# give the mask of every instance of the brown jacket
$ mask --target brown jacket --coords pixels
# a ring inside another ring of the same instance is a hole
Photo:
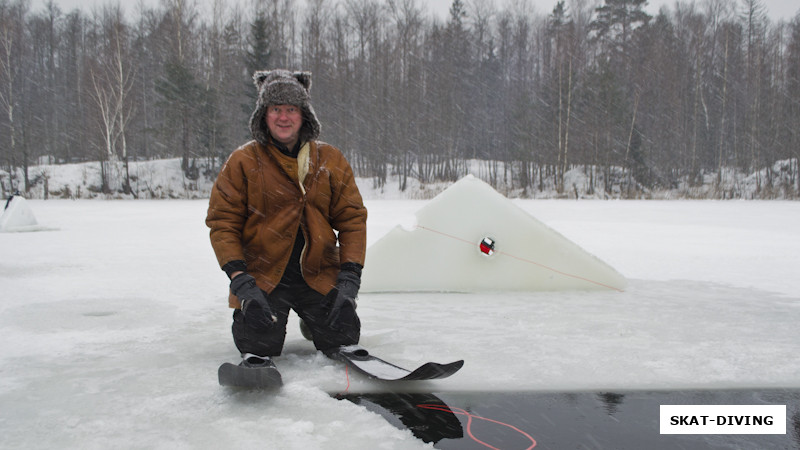
[[[364,264],[366,245],[366,211],[351,168],[341,152],[333,146],[317,141],[304,144],[297,159],[285,155],[272,145],[266,147],[253,140],[233,152],[223,167],[212,189],[206,223],[210,228],[211,243],[221,267],[232,261],[243,260],[247,263],[247,272],[253,276],[261,289],[271,292],[279,282],[286,268],[299,228],[304,232],[305,244],[301,258],[302,274],[309,287],[325,295],[335,286],[341,263]],[[239,307],[238,300],[231,295],[230,307]]]

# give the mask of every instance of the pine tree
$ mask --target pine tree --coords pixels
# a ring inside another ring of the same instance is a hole
[[[269,18],[263,8],[258,8],[254,19],[250,24],[250,30],[247,39],[247,49],[244,56],[244,63],[249,75],[259,70],[269,69],[272,61],[273,51],[273,39],[270,30],[272,27]],[[257,97],[257,93],[253,86],[252,81],[249,77],[244,87],[245,92],[249,101],[242,105],[243,111],[249,114],[252,110]]]

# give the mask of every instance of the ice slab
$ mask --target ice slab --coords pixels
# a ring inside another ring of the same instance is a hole
[[[361,292],[459,292],[581,290],[603,289],[622,290],[626,284],[625,278],[613,268],[533,217],[484,182],[468,175],[434,198],[416,213],[417,223],[412,229],[397,226],[367,249]]]

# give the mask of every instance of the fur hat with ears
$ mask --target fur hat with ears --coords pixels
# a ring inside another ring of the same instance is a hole
[[[269,71],[258,71],[254,73],[253,79],[258,91],[258,96],[255,109],[250,119],[250,127],[253,138],[261,144],[266,146],[270,142],[268,129],[265,119],[267,108],[272,105],[294,105],[301,109],[303,121],[299,134],[300,142],[307,142],[319,138],[321,126],[310,103],[311,72],[291,72],[287,70],[278,69]]]

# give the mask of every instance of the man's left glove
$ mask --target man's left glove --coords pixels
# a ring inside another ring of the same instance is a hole
[[[361,280],[358,274],[349,270],[341,270],[337,278],[337,285],[324,299],[323,307],[330,310],[327,317],[326,325],[336,331],[341,331],[344,327],[346,323],[351,322],[355,315],[356,303],[356,299],[360,286]]]

